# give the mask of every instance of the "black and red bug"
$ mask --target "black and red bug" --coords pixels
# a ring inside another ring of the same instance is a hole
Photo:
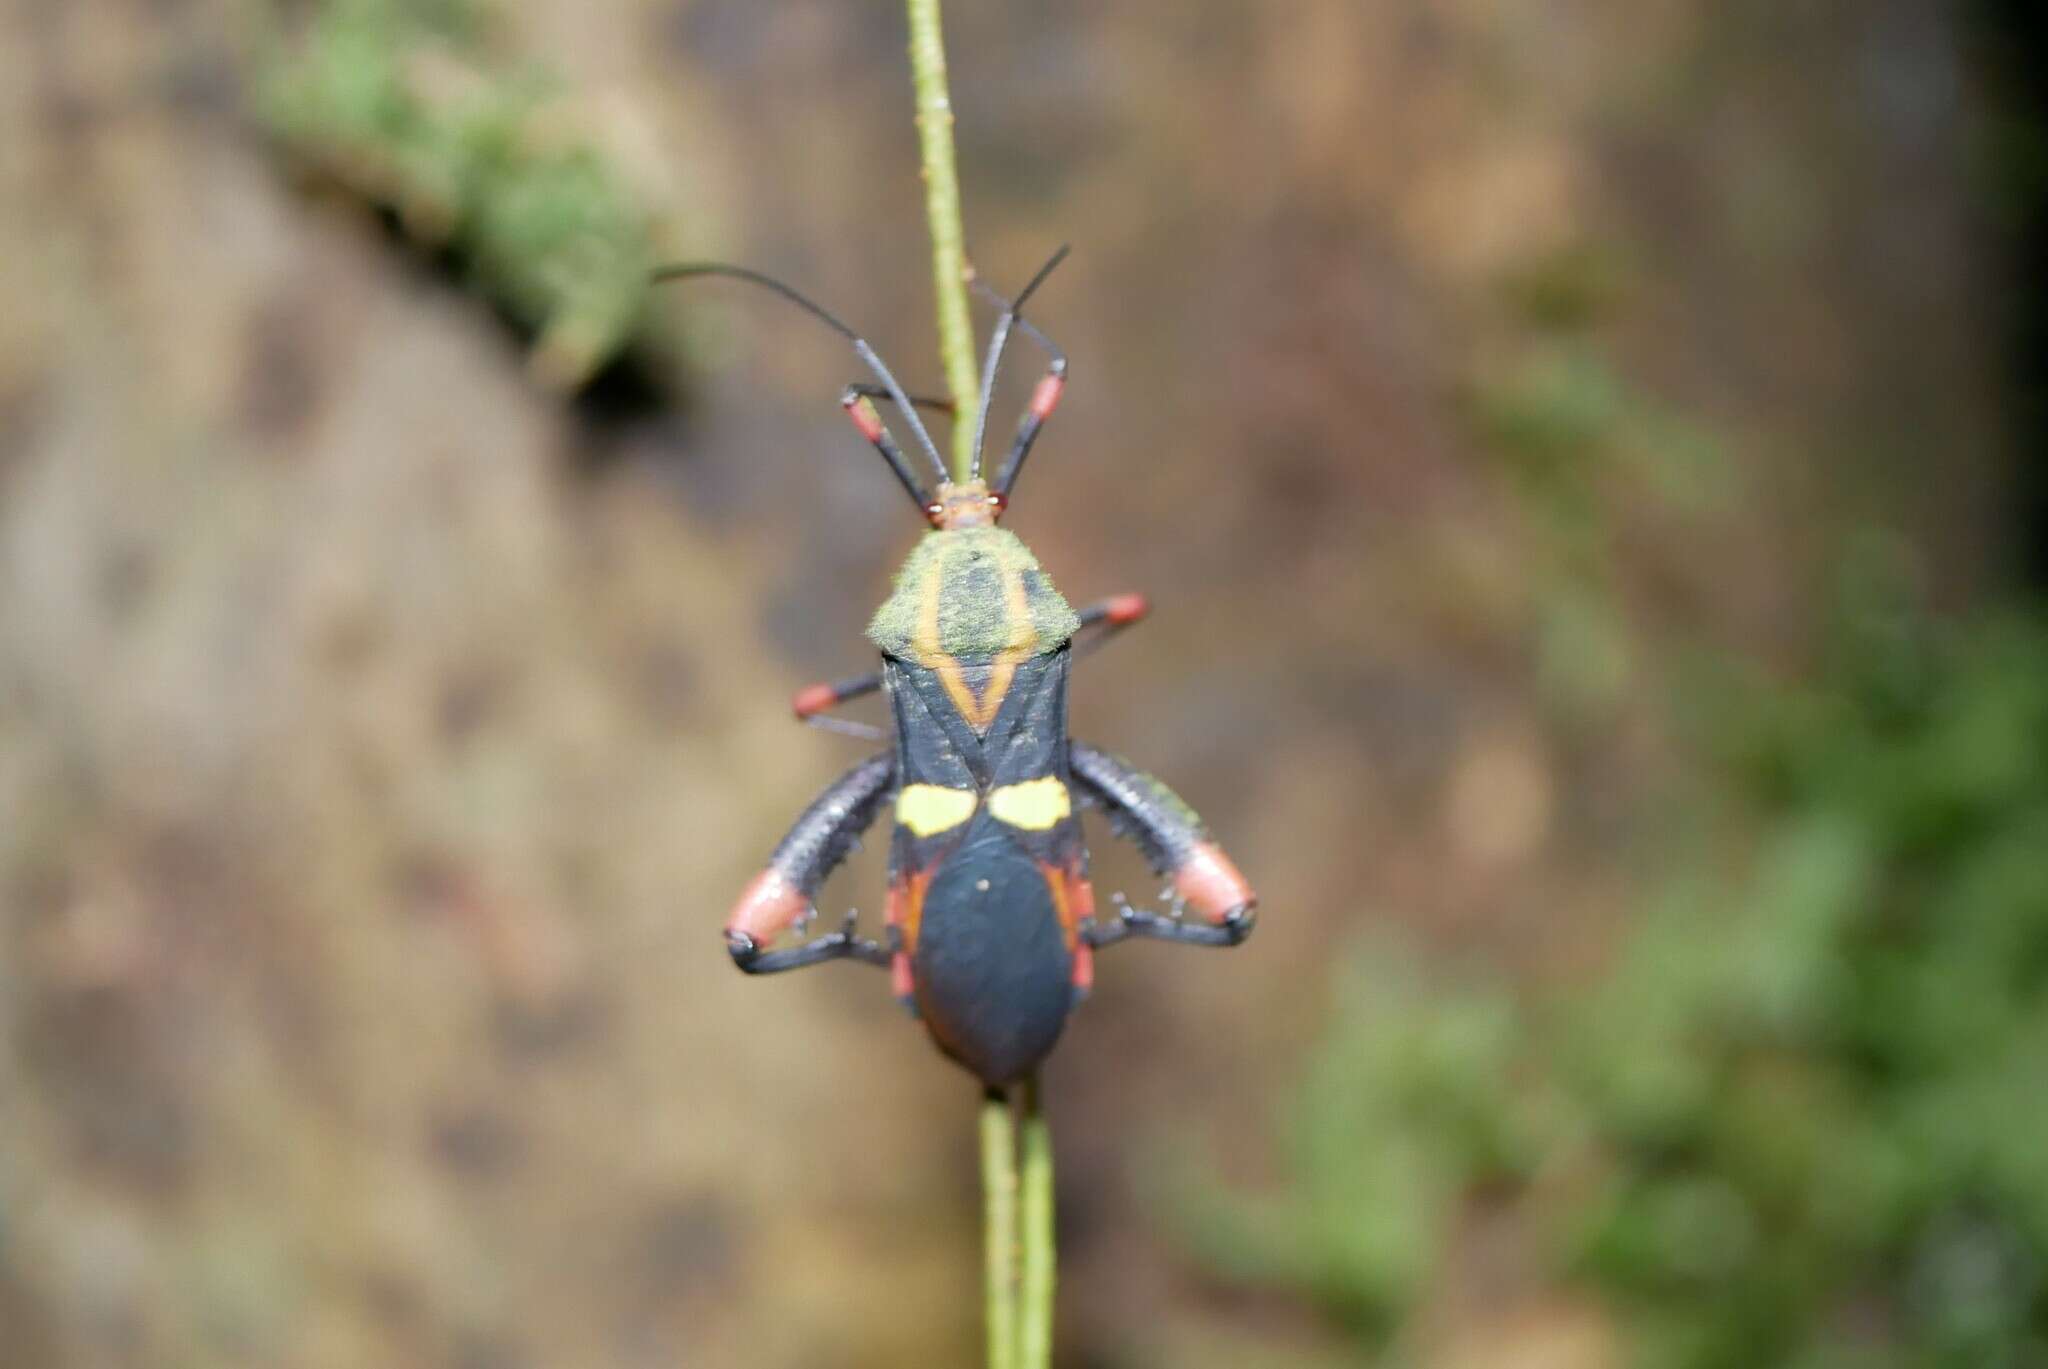
[[[1094,951],[1136,935],[1208,946],[1236,946],[1253,930],[1255,893],[1191,808],[1159,780],[1067,735],[1067,688],[1078,633],[1114,633],[1146,616],[1142,595],[1119,595],[1075,613],[1020,539],[998,526],[1023,465],[1066,385],[1067,358],[1020,310],[1066,253],[1062,247],[1011,302],[984,290],[1000,307],[981,376],[972,473],[954,484],[914,404],[868,343],[825,309],[783,283],[741,267],[701,263],[663,268],[658,280],[723,274],[764,286],[805,309],[847,338],[880,385],[849,385],[841,403],[930,523],[867,629],[881,657],[879,671],[801,690],[793,703],[799,719],[829,723],[831,708],[879,689],[889,700],[894,745],[843,774],[805,810],[737,901],[724,925],[729,952],[741,970],[760,975],[846,958],[889,968],[898,997],[924,1021],[939,1047],[993,1088],[1020,1079],[1051,1052],[1073,1007],[1092,985]],[[816,892],[885,808],[893,817],[884,941],[860,937],[851,916],[840,929],[787,949],[770,949],[779,936],[812,917]],[[1115,920],[1098,922],[1078,808],[1093,803],[1172,885],[1175,907],[1164,913],[1121,907]],[[1023,331],[1051,357],[994,480],[983,480],[979,463],[997,376],[1011,332]],[[927,488],[876,410],[875,398],[892,400],[935,469]]]

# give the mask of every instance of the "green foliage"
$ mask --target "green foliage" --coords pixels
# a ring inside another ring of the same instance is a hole
[[[1626,275],[1611,248],[1586,244],[1539,258],[1501,282],[1510,326],[1507,340],[1466,381],[1461,409],[1472,438],[1502,475],[1530,529],[1540,587],[1529,605],[1537,635],[1539,680],[1552,703],[1595,716],[1623,698],[1636,671],[1633,636],[1621,601],[1615,569],[1617,539],[1638,520],[1664,515],[1697,516],[1728,504],[1732,469],[1714,436],[1629,381],[1598,329],[1625,290]]]
[[[1285,1188],[1257,1201],[1206,1196],[1190,1208],[1197,1244],[1225,1274],[1291,1286],[1342,1312],[1365,1308],[1374,1329],[1396,1325],[1431,1278],[1443,1276],[1453,1215],[1510,1179],[1522,1231],[1550,1256],[1556,1275],[1601,1292],[1645,1365],[1689,1369],[1859,1365],[1927,1369],[2048,1364],[2048,627],[2023,619],[1943,630],[1896,609],[1883,587],[1853,597],[1820,684],[1787,689],[1730,670],[1710,682],[1694,715],[1738,798],[1729,817],[1676,859],[1664,894],[1595,988],[1518,1006],[1497,992],[1424,993],[1405,969],[1351,972],[1332,1028],[1294,1105]]]
[[[552,80],[538,69],[510,69],[488,51],[479,7],[459,0],[414,4],[391,0],[333,0],[318,8],[295,41],[277,45],[260,82],[259,109],[266,124],[298,159],[361,197],[393,212],[411,237],[460,261],[479,291],[535,335],[535,373],[558,386],[578,386],[627,345],[647,341],[648,274],[655,261],[652,219],[606,156],[565,117]]]
[[[1185,1238],[1217,1271],[1237,1280],[1301,1289],[1339,1319],[1372,1333],[1385,1329],[1421,1291],[1441,1256],[1446,1226],[1468,1184],[1529,1173],[1545,1131],[1542,1100],[1511,1088],[1518,1024],[1507,1000],[1496,994],[1436,995],[1410,958],[1385,952],[1357,959],[1338,977],[1336,1024],[1311,1061],[1284,1128],[1290,1185],[1274,1196],[1251,1199],[1220,1195],[1211,1187],[1188,1184],[1175,1208]]]

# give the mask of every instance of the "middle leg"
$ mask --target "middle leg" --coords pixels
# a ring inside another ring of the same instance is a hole
[[[881,740],[885,734],[880,729],[864,723],[830,716],[842,703],[876,692],[881,686],[881,674],[877,671],[833,681],[814,683],[799,690],[792,698],[792,711],[797,720],[811,726],[871,740]]]
[[[1149,600],[1143,593],[1130,592],[1113,596],[1083,608],[1078,615],[1081,631],[1100,627],[1100,634],[1075,648],[1076,660],[1099,649],[1121,631],[1142,621],[1149,614]]]
[[[870,739],[880,739],[881,732],[864,724],[833,718],[828,715],[845,703],[875,692],[881,687],[882,675],[878,671],[805,685],[792,696],[792,712],[799,722]],[[1149,601],[1144,594],[1132,592],[1112,596],[1084,608],[1077,614],[1081,631],[1100,628],[1101,633],[1078,648],[1084,653],[1096,650],[1119,632],[1142,621],[1149,614]]]

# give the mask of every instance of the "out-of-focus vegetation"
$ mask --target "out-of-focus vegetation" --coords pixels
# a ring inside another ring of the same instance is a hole
[[[507,315],[536,335],[531,361],[535,375],[555,388],[576,388],[629,345],[669,346],[648,313],[649,273],[657,261],[655,216],[569,108],[561,82],[532,59],[509,61],[491,51],[484,0],[330,0],[316,7],[295,37],[275,42],[259,81],[258,107],[266,123],[306,166],[393,214],[407,234],[432,251],[446,252]]]
[[[1379,1344],[1446,1270],[1459,1220],[1477,1207],[1510,1207],[1557,1277],[1591,1286],[1620,1313],[1638,1363],[1675,1369],[2011,1367],[2048,1363],[2048,700],[2048,626],[2024,616],[1966,625],[1937,624],[1868,586],[1854,594],[1815,681],[1789,686],[1721,666],[1699,680],[1693,713],[1729,787],[1691,839],[1667,855],[1662,894],[1593,986],[1517,1000],[1498,990],[1429,991],[1410,960],[1367,953],[1338,981],[1332,1031],[1309,1064],[1288,1119],[1286,1187],[1259,1200],[1192,1200],[1183,1214],[1195,1244],[1227,1276],[1301,1290]]]
[[[1580,719],[1596,717],[1622,697],[1633,681],[1638,644],[1617,591],[1618,541],[1628,521],[1620,509],[1653,510],[1695,518],[1729,502],[1730,464],[1714,437],[1629,380],[1602,328],[1624,305],[1628,284],[1621,251],[1610,245],[1579,243],[1548,253],[1506,275],[1499,291],[1500,337],[1493,351],[1476,362],[1464,392],[1463,414],[1476,448],[1487,454],[1509,485],[1515,508],[1534,535],[1533,566],[1544,578],[1532,606],[1538,683],[1549,703]]]

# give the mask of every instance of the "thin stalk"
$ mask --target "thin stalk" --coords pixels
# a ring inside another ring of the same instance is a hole
[[[980,1121],[985,1217],[988,1369],[1049,1369],[1055,1277],[1052,1151],[1035,1075],[1024,1083],[1022,1143],[1006,1096],[993,1090],[984,1099]],[[951,478],[957,483],[969,479],[975,456],[979,386],[967,285],[967,268],[939,0],[906,0],[921,162],[931,240],[934,288],[942,367],[953,404]],[[1023,1163],[1021,1233],[1019,1225],[1019,1156]]]
[[[1022,1092],[1021,1155],[1021,1233],[1022,1255],[1018,1369],[1049,1369],[1052,1359],[1056,1265],[1053,1150],[1049,1125],[1041,1106],[1038,1078],[1035,1073],[1026,1079]]]
[[[980,1119],[981,1156],[983,1179],[986,1263],[985,1282],[987,1353],[987,1369],[1017,1369],[1017,1229],[1018,1207],[1017,1138],[1008,1099],[998,1090],[990,1090],[984,1098]]]
[[[978,386],[972,321],[968,301],[964,233],[953,140],[953,116],[948,89],[939,0],[906,0],[922,169],[932,245],[933,274],[941,357],[948,391],[954,403],[951,473],[956,483],[968,479],[972,463]]]

